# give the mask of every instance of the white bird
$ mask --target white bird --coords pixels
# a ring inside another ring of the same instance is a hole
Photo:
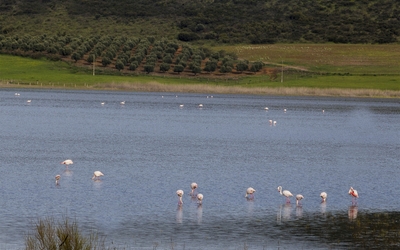
[[[273,125],[273,120],[269,120],[269,124],[272,125]]]
[[[352,203],[354,204],[356,202],[356,198],[360,197],[359,196],[357,190],[353,189],[353,187],[350,187],[349,192],[348,191],[349,195],[353,196],[352,197]]]
[[[191,191],[190,195],[194,195],[194,192],[197,187],[198,187],[197,183],[193,182],[192,184],[191,182]]]
[[[273,125],[276,126],[277,122],[278,121],[273,121]]]
[[[246,194],[245,196],[247,199],[248,195],[250,199],[253,199],[254,198],[254,194],[256,191],[254,188],[250,187],[246,190]]]
[[[178,205],[182,205],[183,204],[182,197],[184,193],[184,191],[182,190],[177,190],[176,193],[177,194],[179,198]]]
[[[121,105],[124,105],[125,103],[125,101],[120,102]]]
[[[73,161],[70,159],[68,159],[60,163],[66,165],[68,168],[68,166],[73,164]]]
[[[27,100],[27,103],[31,103],[31,100]]]
[[[203,196],[202,194],[197,194],[197,196],[198,204],[202,204]]]
[[[268,111],[270,109],[267,107],[265,107],[264,110]]]
[[[303,195],[299,194],[297,194],[296,197],[296,205],[299,206],[301,200],[304,199]]]
[[[322,203],[325,202],[326,202],[327,197],[327,193],[326,192],[322,192],[320,195],[320,196],[322,199]]]
[[[20,96],[20,93],[15,93],[16,96]]]
[[[182,104],[180,104],[179,107],[182,108],[185,106]]]
[[[55,178],[56,182],[55,180],[56,185],[60,184],[58,183],[60,179],[61,176],[60,175],[56,175]]]
[[[282,191],[282,187],[280,185],[277,189],[279,190],[277,191],[281,193],[280,194],[286,197],[287,204],[288,203],[290,203],[290,197],[294,196],[293,195],[290,191],[286,190]]]
[[[201,108],[203,107],[203,104],[199,104],[198,107]]]
[[[101,105],[104,105],[105,103],[106,102],[101,102]]]
[[[94,180],[99,180],[100,178],[100,176],[104,176],[104,174],[100,171],[95,171],[92,178]]]
[[[286,110],[288,109],[284,109],[284,112],[288,111]]]

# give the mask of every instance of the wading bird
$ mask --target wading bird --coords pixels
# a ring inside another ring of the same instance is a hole
[[[198,204],[202,204],[203,196],[202,194],[197,194],[197,196]]]
[[[304,199],[303,195],[299,194],[297,194],[296,197],[296,204],[297,206],[301,205],[300,202],[303,198]]]
[[[183,204],[182,197],[184,193],[184,191],[182,190],[177,190],[176,193],[177,194],[179,198],[178,205],[182,205]]]
[[[350,187],[349,192],[348,191],[349,195],[353,196],[352,197],[352,202],[353,204],[356,203],[356,200],[359,196],[357,190],[353,189],[353,187]]]
[[[320,195],[320,196],[322,199],[322,203],[326,202],[327,197],[327,193],[326,192],[322,192]]]
[[[293,195],[290,191],[286,190],[282,191],[282,187],[280,185],[277,189],[280,194],[286,197],[286,202],[289,203],[290,203],[290,197],[294,196]]]
[[[191,182],[191,190],[190,195],[193,196],[196,188],[198,187],[197,183],[193,182],[192,184]]]
[[[56,181],[55,182],[57,186],[59,183],[59,181],[61,176],[60,175],[56,175],[55,178]]]
[[[253,199],[254,198],[254,194],[256,191],[254,188],[250,187],[246,190],[246,194],[245,197],[247,198],[249,195],[249,199]]]
[[[66,160],[60,163],[66,165],[68,168],[68,166],[73,164],[73,161],[69,159]]]
[[[100,178],[100,176],[104,176],[104,174],[100,171],[95,171],[92,178],[94,180],[99,180]]]

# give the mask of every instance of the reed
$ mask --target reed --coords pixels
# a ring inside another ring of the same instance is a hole
[[[44,249],[51,250],[67,250],[71,249],[80,250],[88,250],[107,249],[104,244],[104,239],[97,235],[99,234],[93,233],[88,236],[82,234],[79,229],[76,221],[71,221],[66,217],[60,222],[56,222],[53,218],[49,217],[48,218],[40,219],[35,223],[34,231],[26,237],[25,244],[25,249],[28,250]]]

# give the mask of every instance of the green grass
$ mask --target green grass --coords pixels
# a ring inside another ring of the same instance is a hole
[[[101,68],[98,69],[97,73],[94,77],[90,68],[77,67],[73,64],[60,61],[51,61],[44,59],[33,59],[8,55],[0,55],[0,86],[5,87],[48,87],[94,89],[111,89],[116,90],[139,91],[184,92],[211,93],[271,94],[282,95],[318,95],[351,96],[384,97],[400,98],[400,75],[371,75],[321,74],[309,72],[292,70],[285,70],[282,83],[279,76],[275,81],[271,81],[268,76],[245,76],[233,79],[221,79],[209,78],[204,74],[200,77],[192,77],[140,75],[123,75],[114,71],[103,72],[100,75]],[[348,90],[364,90],[352,92]],[[341,93],[338,89],[346,90]]]

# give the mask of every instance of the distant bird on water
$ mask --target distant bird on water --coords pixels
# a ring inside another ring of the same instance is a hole
[[[177,190],[176,193],[177,194],[179,198],[178,205],[182,205],[183,204],[182,197],[184,193],[184,191],[182,190]]]
[[[95,171],[92,178],[94,180],[99,180],[100,178],[100,176],[104,176],[104,174],[100,171]]]
[[[290,203],[290,197],[294,196],[293,195],[290,191],[286,190],[283,190],[282,192],[282,188],[280,185],[277,189],[280,194],[286,197],[286,202],[289,203]]]
[[[191,190],[190,195],[193,196],[194,194],[195,189],[198,187],[197,183],[193,182],[192,184],[191,182]]]
[[[254,198],[254,194],[256,191],[254,188],[250,187],[246,190],[246,193],[245,198],[249,197],[249,199],[253,199]]]
[[[68,166],[73,164],[73,161],[70,159],[68,159],[60,163],[66,165],[68,168]]]
[[[61,176],[60,175],[56,175],[55,178],[56,181],[55,182],[57,186],[59,183],[59,181]]]
[[[327,197],[327,193],[326,192],[322,192],[320,195],[320,196],[322,199],[322,203],[326,202]]]
[[[197,196],[198,204],[201,205],[202,204],[203,196],[202,194],[197,194]]]
[[[125,101],[121,101],[120,104],[123,105],[125,104]]]
[[[300,202],[303,198],[304,199],[303,195],[299,194],[297,194],[296,197],[296,204],[297,206],[301,205]]]
[[[359,196],[357,190],[353,189],[353,187],[350,187],[349,192],[348,191],[349,195],[353,196],[352,197],[352,203],[354,204],[356,202],[356,198],[360,197]]]

